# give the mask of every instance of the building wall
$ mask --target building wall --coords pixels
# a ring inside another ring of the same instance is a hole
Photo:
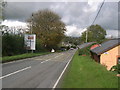
[[[95,60],[96,62],[100,63],[100,55],[98,55],[90,51],[91,55],[91,58]]]
[[[93,57],[94,58],[96,62],[100,63],[100,59],[98,55],[94,54]]]
[[[112,66],[116,65],[117,64],[118,56],[120,56],[120,45],[118,46],[117,46],[114,48],[102,54],[101,53],[100,59],[100,63],[105,66],[106,66],[107,70],[110,70]]]

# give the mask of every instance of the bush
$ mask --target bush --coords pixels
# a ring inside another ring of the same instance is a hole
[[[67,46],[66,49],[69,50],[70,48],[70,46]]]
[[[2,36],[2,55],[5,56],[10,56],[23,53],[25,52],[24,43],[24,37],[19,35],[7,34],[6,34]]]
[[[76,49],[76,46],[72,46],[70,47]]]
[[[84,49],[79,49],[79,55],[81,55],[85,54],[86,55],[90,55],[90,51],[89,48],[82,48]]]
[[[36,39],[36,52],[46,52],[48,50],[46,49],[45,49],[44,45],[43,47],[40,40],[38,39]]]
[[[24,37],[22,34],[21,36],[19,35],[11,34],[7,33],[3,35],[2,38],[2,56],[11,56],[21,54],[28,52],[27,51],[24,46]],[[35,52],[45,52],[48,50],[44,49],[46,48],[41,45],[41,41],[37,39],[36,42],[36,48]]]
[[[95,43],[87,47],[80,49],[79,50],[79,55],[84,55],[82,54],[89,55],[90,55],[90,48],[91,46],[97,44]]]
[[[59,49],[59,50],[64,51],[69,50],[71,48],[68,46],[61,46]]]
[[[118,73],[119,75],[120,73],[120,64],[116,64],[118,65],[113,66],[110,71],[113,71]]]

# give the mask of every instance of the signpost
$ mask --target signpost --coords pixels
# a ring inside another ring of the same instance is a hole
[[[33,49],[34,50],[37,48],[35,47],[36,43],[36,35],[34,34],[25,34],[24,40],[25,42],[25,46],[27,50],[32,50],[33,53]]]

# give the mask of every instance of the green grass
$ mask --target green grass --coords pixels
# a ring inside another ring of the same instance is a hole
[[[61,88],[117,88],[118,86],[118,77],[116,77],[116,74],[112,72],[106,70],[106,68],[99,64],[94,61],[88,56],[79,56],[77,51],[73,58],[72,62],[71,62],[69,67],[68,70],[64,76],[61,86]]]
[[[28,58],[42,55],[49,54],[51,52],[42,52],[40,53],[27,53],[19,55],[12,56],[8,56],[2,57],[2,63],[8,62],[16,60]]]

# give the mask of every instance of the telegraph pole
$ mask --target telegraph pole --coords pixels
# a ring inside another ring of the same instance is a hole
[[[105,0],[103,0],[103,1],[99,9],[99,11],[98,11],[96,16],[91,25],[93,25],[97,18],[100,12],[102,7],[103,7]],[[88,30],[86,30],[86,44],[88,41]]]
[[[31,28],[31,36],[32,34],[32,26],[33,22],[32,24],[33,21],[32,21],[31,22],[30,28],[31,26],[30,30]],[[30,40],[30,46],[31,44],[31,38]],[[33,13],[32,15],[32,19],[33,20]],[[31,52],[33,53],[33,49]]]
[[[86,44],[88,40],[88,31],[86,29]]]
[[[5,2],[5,0],[1,1],[3,2],[0,2],[1,6],[2,7],[0,7],[2,11],[1,10],[2,13],[1,14],[3,22],[5,18],[4,14],[5,10],[5,5],[6,7],[7,2]]]

